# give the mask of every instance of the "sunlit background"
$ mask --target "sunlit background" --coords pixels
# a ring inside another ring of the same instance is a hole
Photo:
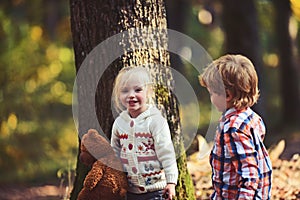
[[[0,132],[0,183],[33,182],[57,181],[63,171],[71,171],[75,168],[78,142],[77,134],[72,116],[72,93],[75,76],[74,59],[70,29],[69,1],[44,0],[14,0],[0,2],[0,36],[1,40],[0,47]],[[269,0],[258,1],[257,5],[260,27],[260,40],[262,41],[263,53],[262,57],[265,65],[265,76],[267,91],[268,111],[275,112],[266,119],[269,127],[275,126],[279,119],[276,115],[276,108],[280,107],[278,76],[278,56],[274,49],[274,25],[271,19],[275,12]],[[185,22],[184,33],[199,42],[214,59],[223,53],[224,34],[220,22],[220,8],[217,4],[209,6],[199,1],[190,1],[188,5],[189,12]],[[200,132],[208,126],[210,118],[210,104],[208,97],[198,100],[201,108],[201,114],[200,123],[189,119],[193,118],[193,112],[197,112],[193,104],[182,105],[182,116],[186,131],[190,127],[199,125]],[[294,44],[294,52],[298,55],[299,47],[300,0],[291,0],[293,7],[294,14],[290,19],[290,34]],[[197,80],[198,74],[194,73],[189,63],[185,62],[185,70],[191,81],[192,86],[199,87]],[[188,46],[181,50],[186,56],[192,53]],[[206,93],[201,87],[197,92]]]

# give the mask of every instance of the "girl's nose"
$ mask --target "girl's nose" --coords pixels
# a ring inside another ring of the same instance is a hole
[[[129,95],[129,97],[134,97],[134,91],[132,90],[130,90]]]

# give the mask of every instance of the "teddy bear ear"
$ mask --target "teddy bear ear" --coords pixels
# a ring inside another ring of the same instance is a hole
[[[88,132],[83,135],[81,140],[83,144],[84,142],[86,146],[86,143],[90,143],[98,137],[98,135],[100,135],[97,130],[93,129],[89,129]]]
[[[111,146],[110,145],[110,144],[106,138],[100,134],[99,133],[98,131],[94,129],[90,129],[87,133],[83,135],[81,143],[84,145],[88,152],[89,152],[97,159],[99,159],[111,152],[113,151]]]
[[[108,141],[104,135],[99,133],[97,130],[93,129],[89,129],[86,135],[88,135],[85,137],[90,137],[90,139],[92,138],[93,140],[97,140],[99,142],[103,143],[107,143]]]
[[[97,130],[95,129],[89,129],[87,133],[88,134],[99,134]]]

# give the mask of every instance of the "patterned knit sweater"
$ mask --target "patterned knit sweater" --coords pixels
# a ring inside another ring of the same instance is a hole
[[[124,169],[127,174],[128,181],[130,186],[129,191],[135,193],[144,193],[164,189],[167,183],[177,183],[178,173],[176,158],[168,124],[166,120],[155,106],[150,106],[147,110],[134,119],[130,117],[127,111],[123,111],[115,121],[113,125],[111,140],[111,144],[117,154],[121,159]]]

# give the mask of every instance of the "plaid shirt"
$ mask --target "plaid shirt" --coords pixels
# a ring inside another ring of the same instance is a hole
[[[212,183],[215,190],[210,199],[264,199],[262,200],[270,199],[271,195],[271,180],[272,168],[270,159],[267,151],[262,141],[263,141],[265,134],[265,126],[262,120],[254,111],[249,108],[242,110],[236,110],[234,107],[224,112],[221,118],[216,133],[214,145],[210,157],[210,162],[212,169]]]

